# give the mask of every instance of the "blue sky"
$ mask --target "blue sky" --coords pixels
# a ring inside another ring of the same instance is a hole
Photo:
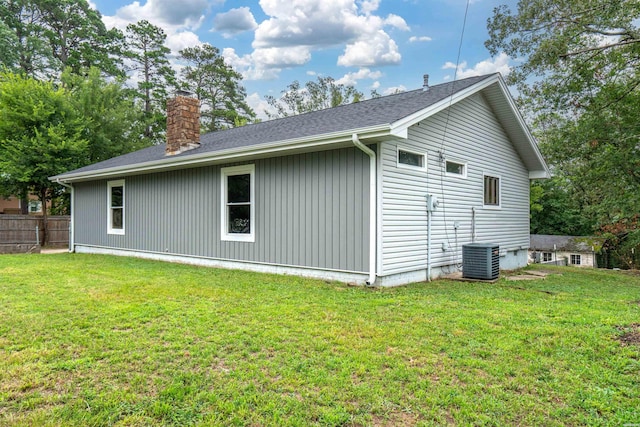
[[[303,83],[321,76],[331,76],[340,82],[353,85],[368,97],[372,88],[383,94],[399,89],[414,89],[422,86],[422,74],[429,74],[431,84],[437,84],[453,78],[467,0],[159,0],[90,0],[91,4],[100,11],[107,27],[125,28],[127,24],[144,19],[164,29],[167,34],[167,45],[175,54],[181,49],[203,43],[208,43],[219,48],[228,63],[244,75],[243,84],[247,91],[249,104],[264,118],[264,95],[278,96],[294,79]],[[514,60],[502,54],[492,58],[484,46],[487,37],[486,22],[495,7],[501,4],[515,5],[515,0],[471,0],[458,69],[458,78],[495,72],[507,73]]]

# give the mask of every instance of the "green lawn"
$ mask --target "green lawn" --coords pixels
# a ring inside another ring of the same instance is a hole
[[[266,275],[105,256],[63,254],[55,255],[0,255],[0,425],[238,425],[323,425],[374,426],[397,425],[613,425],[640,423],[640,345],[634,342],[640,332],[640,274],[563,268],[545,279],[513,282],[502,279],[494,284],[440,281],[392,289],[374,290],[288,276]]]

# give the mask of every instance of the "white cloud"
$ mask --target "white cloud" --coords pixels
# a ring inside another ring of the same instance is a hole
[[[172,29],[176,30],[181,28],[185,28],[194,30],[198,28],[204,19],[204,14],[208,7],[208,0],[185,0],[178,2],[171,0],[148,0],[143,4],[135,1],[118,9],[114,16],[103,16],[106,25],[112,27],[117,27],[123,29],[130,23],[134,23],[143,20],[147,20],[155,25],[162,27],[166,31]]]
[[[511,72],[511,68],[509,64],[510,57],[503,52],[496,57],[487,59],[476,64],[471,68],[467,68],[467,62],[463,61],[457,68],[456,76],[458,79],[500,72],[503,76],[507,76]],[[451,62],[446,62],[442,69],[456,69],[456,65]],[[450,79],[452,76],[448,76],[444,79]]]
[[[386,89],[383,91],[383,95],[390,95],[402,92],[404,92],[407,90],[405,86],[401,85],[398,86],[390,87]]]
[[[410,27],[407,24],[405,20],[401,17],[397,15],[393,14],[389,14],[385,20],[384,21],[385,24],[394,27],[403,31],[410,31]]]
[[[176,53],[186,48],[191,47],[202,44],[198,36],[194,33],[190,31],[184,31],[180,32],[167,34],[166,45],[172,52]]]
[[[340,66],[373,66],[400,63],[401,56],[395,41],[385,32],[385,28],[393,28],[405,31],[410,29],[403,18],[392,13],[385,18],[372,14],[378,10],[380,0],[260,0],[260,5],[268,18],[257,26],[252,46],[255,50],[251,57],[255,61],[253,65],[254,69],[299,66],[310,60],[313,51],[327,48],[344,46],[344,52],[337,61]],[[260,53],[261,49],[287,48],[278,52],[285,54],[285,58],[276,61],[270,54]],[[286,51],[292,48],[296,51],[292,54]]]
[[[226,63],[233,67],[234,69],[242,74],[244,79],[249,80],[269,80],[277,78],[278,75],[281,70],[277,68],[256,67],[255,62],[251,54],[243,55],[241,56],[237,54],[233,48],[224,48],[222,51],[222,55],[225,59]]]
[[[214,30],[222,33],[224,38],[228,38],[235,34],[236,34],[246,31],[254,30],[258,25],[253,15],[248,7],[241,7],[236,9],[232,9],[227,12],[218,14],[214,18]]]
[[[359,40],[346,46],[344,53],[338,59],[338,65],[345,66],[374,66],[398,64],[401,59],[397,44],[384,31],[380,30],[374,34],[370,34],[368,40]]]
[[[412,36],[409,38],[409,42],[413,43],[416,42],[425,42],[432,41],[432,38],[427,36]]]
[[[377,10],[379,6],[380,0],[363,0],[360,5],[360,9],[363,13],[368,15]]]
[[[258,118],[264,120],[268,120],[269,118],[265,111],[275,114],[277,110],[271,106],[257,93],[253,93],[248,95],[246,99],[247,103],[253,110]]]
[[[128,25],[142,20],[146,20],[164,30],[167,36],[167,46],[171,49],[173,54],[177,55],[178,50],[202,43],[194,32],[200,27],[205,17],[205,14],[209,7],[209,2],[205,0],[185,0],[178,2],[171,0],[147,0],[143,3],[135,1],[118,9],[114,15],[101,17],[108,28],[118,28],[124,31]]]
[[[359,80],[368,79],[374,80],[380,78],[383,74],[379,71],[372,71],[367,68],[360,68],[357,72],[347,73],[342,77],[336,80],[336,84],[342,84],[346,86],[356,86]]]

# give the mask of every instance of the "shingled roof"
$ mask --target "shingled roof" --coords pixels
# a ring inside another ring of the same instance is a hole
[[[553,250],[569,252],[590,252],[594,250],[600,250],[605,238],[589,236],[581,236],[545,235],[532,234],[530,237],[530,250],[535,251],[555,251]]]
[[[424,110],[443,102],[449,97],[474,87],[484,81],[501,81],[498,74],[484,75],[432,86],[427,90],[419,89],[322,110],[205,134],[201,136],[199,147],[174,156],[166,157],[164,144],[150,147],[78,169],[50,178],[57,181],[71,181],[91,177],[104,176],[109,171],[128,171],[147,165],[154,165],[154,171],[169,165],[187,164],[205,159],[211,159],[223,154],[229,159],[236,153],[246,152],[250,148],[272,147],[277,144],[292,141],[294,145],[299,141],[319,140],[334,135],[345,135],[378,127],[386,127],[387,133],[393,124],[413,116]]]

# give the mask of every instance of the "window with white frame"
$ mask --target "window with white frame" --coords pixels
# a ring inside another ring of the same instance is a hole
[[[484,175],[484,205],[491,207],[500,207],[500,177],[488,175]]]
[[[116,181],[109,181],[107,184],[107,204],[108,208],[107,219],[107,230],[108,234],[125,234],[125,214],[124,216],[125,205],[124,180],[118,180]]]
[[[28,203],[28,212],[31,213],[38,213],[42,212],[42,202],[38,200],[29,200]]]
[[[570,257],[570,264],[573,265],[581,265],[581,255],[579,254],[571,254]]]
[[[446,171],[447,175],[466,177],[467,171],[466,164],[459,162],[450,160],[446,160]]]
[[[255,242],[255,229],[254,186],[255,165],[246,165],[222,168],[221,171],[221,204],[222,208],[221,217],[221,236],[222,240]]]
[[[550,252],[543,252],[542,255],[542,261],[544,262],[548,262],[552,261],[552,253]]]
[[[426,170],[426,155],[423,153],[418,153],[409,151],[402,149],[398,149],[397,154],[397,162],[399,167],[412,168],[417,169]]]

